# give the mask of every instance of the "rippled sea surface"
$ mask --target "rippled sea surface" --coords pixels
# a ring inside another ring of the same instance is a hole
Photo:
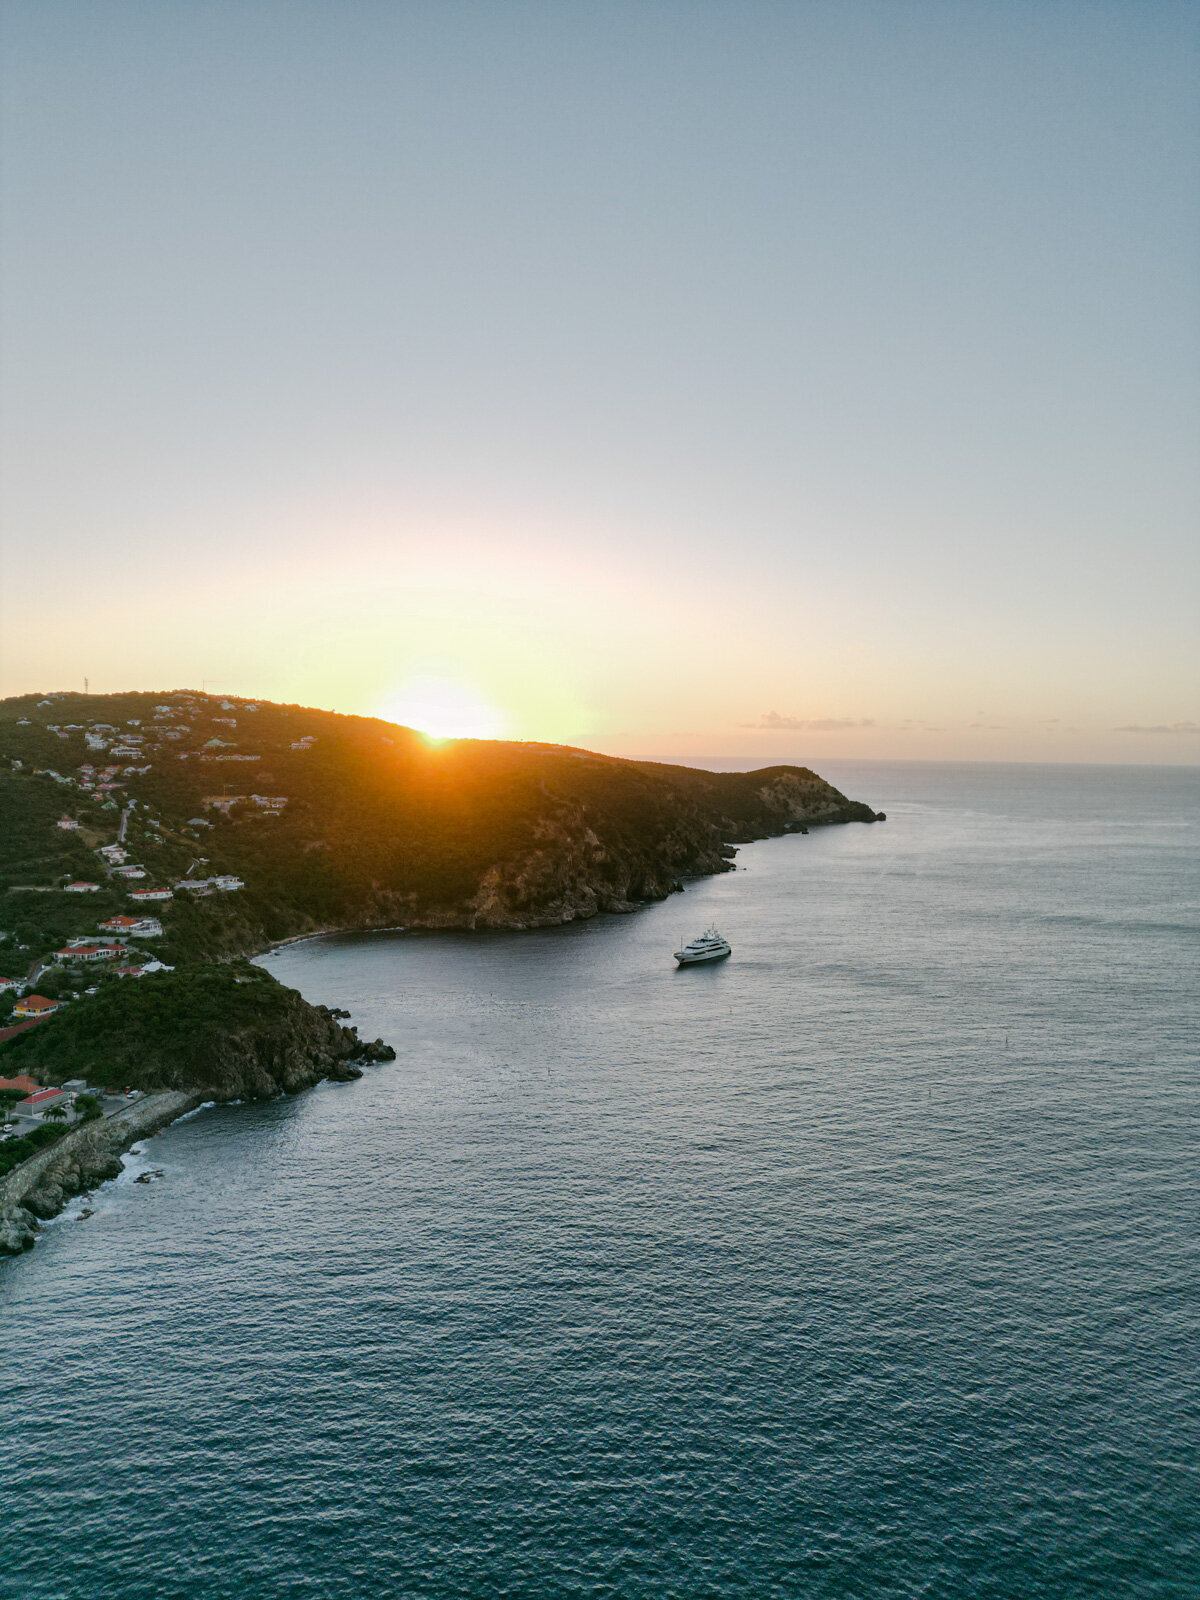
[[[433,1597],[486,1596],[872,1597],[1193,1596],[1200,1592],[1200,1166],[1197,1086],[1200,772],[878,765],[830,771],[890,819],[745,847],[739,869],[635,915],[524,935],[334,937],[268,957],[273,973],[397,1045],[399,1061],[291,1100],[203,1111],[149,1142],[141,1161],[166,1175],[138,1186],[136,1168],[47,1230],[35,1253],[0,1266],[5,1356],[0,1415],[4,1499],[0,1593],[24,1597]],[[715,917],[735,951],[721,967],[676,972],[669,952]]]

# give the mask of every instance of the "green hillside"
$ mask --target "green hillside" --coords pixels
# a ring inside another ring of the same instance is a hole
[[[815,823],[875,818],[806,769],[777,767],[750,774],[722,774],[609,758],[559,746],[464,740],[435,745],[409,730],[366,718],[187,692],[157,694],[32,696],[0,702],[0,877],[5,931],[30,948],[94,925],[98,913],[130,908],[130,890],[235,874],[245,887],[192,899],[185,887],[159,909],[168,932],[155,950],[169,960],[251,951],[270,939],[334,925],[523,926],[620,909],[669,893],[683,876],[722,869],[737,842]],[[113,839],[127,807],[125,847],[146,878],[123,883],[94,850]],[[98,894],[73,897],[61,887],[73,876],[100,882]],[[65,833],[54,825],[64,813],[82,822],[85,831]]]

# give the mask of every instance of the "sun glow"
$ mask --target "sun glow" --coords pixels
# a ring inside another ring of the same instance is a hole
[[[386,703],[379,714],[387,719],[419,731],[432,741],[460,738],[494,739],[504,736],[507,720],[504,713],[491,704],[468,683],[457,679],[432,676],[411,677]]]

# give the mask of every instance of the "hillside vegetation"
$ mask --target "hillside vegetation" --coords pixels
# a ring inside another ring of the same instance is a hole
[[[193,963],[177,971],[157,973],[132,983],[106,985],[83,1003],[72,1006],[9,1042],[2,1051],[5,1074],[25,1073],[47,1084],[76,1077],[115,1092],[131,1086],[144,1090],[195,1089],[218,1099],[262,1099],[308,1087],[322,1078],[360,1076],[348,1063],[361,1056],[383,1060],[392,1054],[378,1043],[364,1045],[325,1010],[306,1003],[299,994],[245,961]]]

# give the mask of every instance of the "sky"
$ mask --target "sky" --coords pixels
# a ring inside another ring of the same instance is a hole
[[[1200,6],[1144,0],[617,1],[0,0],[0,457],[5,578],[0,596],[0,691],[197,687],[396,718],[440,732],[569,742],[625,755],[766,762],[831,758],[1200,762]]]

